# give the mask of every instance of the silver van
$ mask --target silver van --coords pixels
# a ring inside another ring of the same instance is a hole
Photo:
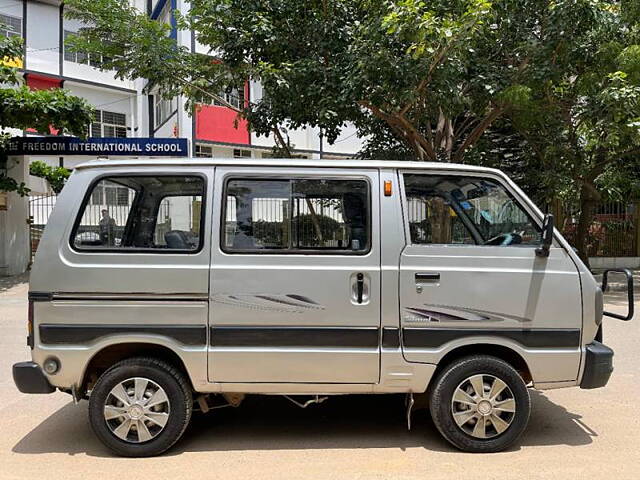
[[[507,176],[496,170],[462,165],[381,161],[356,161],[167,159],[161,161],[92,161],[78,167],[59,196],[36,255],[30,282],[28,336],[33,361],[14,364],[13,375],[20,392],[49,393],[57,389],[89,402],[89,421],[100,440],[120,456],[148,456],[163,453],[181,437],[195,408],[204,412],[222,406],[238,406],[246,394],[281,394],[303,408],[335,394],[406,393],[408,422],[415,396],[423,395],[438,430],[453,446],[468,452],[495,452],[513,444],[525,429],[531,408],[528,388],[603,387],[612,372],[612,350],[602,344],[603,290],[567,242],[553,227],[553,216],[543,214]],[[631,274],[623,272],[629,278],[629,315],[603,314],[629,320],[633,315]]]

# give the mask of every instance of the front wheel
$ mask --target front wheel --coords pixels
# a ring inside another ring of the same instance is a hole
[[[98,380],[90,395],[89,404],[89,419],[94,432],[105,445],[119,455],[130,457],[144,457],[157,455],[169,449],[183,434],[189,422],[192,411],[192,393],[183,374],[172,366],[159,360],[151,358],[135,358],[119,362],[104,373]]]
[[[509,446],[520,437],[527,425],[530,413],[530,397],[524,381],[517,371],[506,362],[498,358],[484,355],[477,355],[460,359],[445,367],[435,380],[430,399],[430,410],[435,425],[446,440],[463,451],[476,453],[501,451]]]

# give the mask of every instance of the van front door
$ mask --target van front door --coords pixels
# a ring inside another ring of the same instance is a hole
[[[517,351],[531,367],[534,380],[541,382],[571,381],[577,378],[580,359],[580,332],[582,320],[580,284],[577,268],[566,251],[555,242],[548,257],[537,257],[535,251],[540,242],[540,227],[526,206],[519,204],[514,193],[499,177],[485,174],[423,173],[405,172],[402,177],[408,244],[400,258],[400,306],[404,357],[410,362],[436,363],[449,351],[461,345],[482,343],[502,345]]]
[[[214,221],[214,232],[219,232],[219,237],[214,239],[211,259],[209,378],[212,382],[317,383],[376,383],[379,377],[380,277],[378,172],[374,170],[352,170],[221,167],[216,169]]]

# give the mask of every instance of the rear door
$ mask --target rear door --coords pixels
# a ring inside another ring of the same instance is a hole
[[[580,358],[581,298],[577,268],[565,250],[555,244],[547,258],[536,256],[535,250],[539,243],[540,229],[533,216],[500,178],[487,174],[406,172],[400,176],[404,191],[404,205],[408,244],[400,258],[400,301],[404,356],[408,361],[436,363],[448,349],[469,342],[514,345],[532,360],[539,381],[574,380],[577,374]]]
[[[216,382],[376,383],[379,376],[380,276],[378,174],[376,170],[323,170],[268,168],[225,167],[216,169],[214,231],[221,234],[213,242],[211,275],[210,314],[209,379]]]

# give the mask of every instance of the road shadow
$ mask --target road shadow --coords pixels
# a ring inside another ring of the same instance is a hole
[[[23,283],[27,283],[29,280],[29,273],[27,272],[21,275],[9,276],[0,276],[0,294],[7,291],[12,288]]]
[[[177,455],[183,452],[272,450],[304,450],[390,448],[398,449],[423,448],[428,451],[459,453],[441,437],[432,423],[427,409],[413,412],[412,431],[407,431],[403,395],[347,395],[332,397],[325,403],[301,409],[280,396],[251,396],[238,408],[223,408],[204,415],[196,412],[184,437],[167,455]],[[78,405],[68,404],[51,415],[19,441],[13,448],[13,453],[24,454],[65,453],[70,455],[81,454],[100,457],[112,456],[93,434],[87,420],[87,401]],[[588,445],[597,434],[581,421],[581,417],[550,401],[544,394],[532,391],[532,414],[528,429],[512,451],[529,446],[552,445]]]

